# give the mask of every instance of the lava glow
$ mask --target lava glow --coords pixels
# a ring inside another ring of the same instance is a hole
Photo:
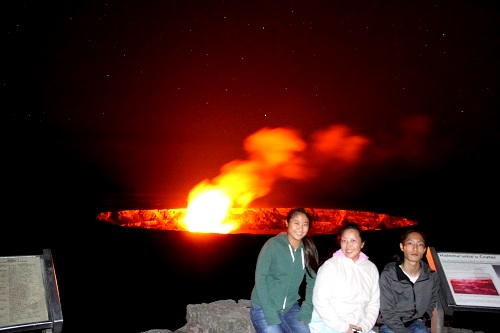
[[[186,214],[184,221],[187,230],[194,232],[210,232],[227,234],[237,227],[233,224],[227,223],[223,225],[223,222],[226,217],[231,204],[231,200],[222,189],[207,189],[199,194],[189,201]]]
[[[316,174],[316,162],[308,166],[306,156],[308,145],[297,130],[286,128],[264,128],[245,138],[244,147],[249,158],[245,160],[234,160],[222,166],[220,175],[211,180],[203,180],[190,191],[188,198],[187,212],[183,223],[186,230],[196,232],[205,232],[228,233],[240,226],[235,222],[224,222],[230,208],[246,208],[254,200],[269,194],[275,182],[279,179],[305,180]],[[361,137],[351,135],[349,129],[344,126],[333,126],[316,134],[313,139],[311,156],[321,156],[321,163],[330,164],[332,158],[338,163],[343,162],[349,164],[357,160],[361,150],[369,142]]]

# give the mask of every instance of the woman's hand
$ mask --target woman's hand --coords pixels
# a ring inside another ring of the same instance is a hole
[[[362,328],[359,326],[351,324],[349,324],[349,327],[347,332],[345,333],[362,333]]]

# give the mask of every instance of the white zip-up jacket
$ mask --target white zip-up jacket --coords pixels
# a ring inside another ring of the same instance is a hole
[[[380,301],[379,273],[375,264],[362,252],[357,262],[345,256],[339,249],[319,268],[313,293],[313,311],[312,320],[309,326],[312,333],[346,332],[350,323],[361,326],[364,332],[370,332],[374,326],[379,315]]]

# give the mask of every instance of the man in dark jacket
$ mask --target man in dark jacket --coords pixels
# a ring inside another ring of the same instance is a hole
[[[380,333],[429,333],[429,323],[437,303],[439,288],[439,278],[437,272],[432,270],[428,264],[422,259],[427,249],[423,232],[413,228],[407,230],[403,235],[400,248],[404,255],[404,259],[388,263],[384,268],[379,279],[380,287]]]

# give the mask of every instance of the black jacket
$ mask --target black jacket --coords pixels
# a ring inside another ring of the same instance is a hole
[[[406,327],[410,325],[412,321],[419,319],[426,321],[431,319],[433,311],[437,304],[439,288],[439,278],[437,272],[432,270],[426,262],[421,261],[421,274],[413,284],[399,266],[399,262],[391,262],[386,265],[382,271],[379,281],[380,285],[380,318],[379,323],[388,325],[395,333],[406,333],[410,331]]]

